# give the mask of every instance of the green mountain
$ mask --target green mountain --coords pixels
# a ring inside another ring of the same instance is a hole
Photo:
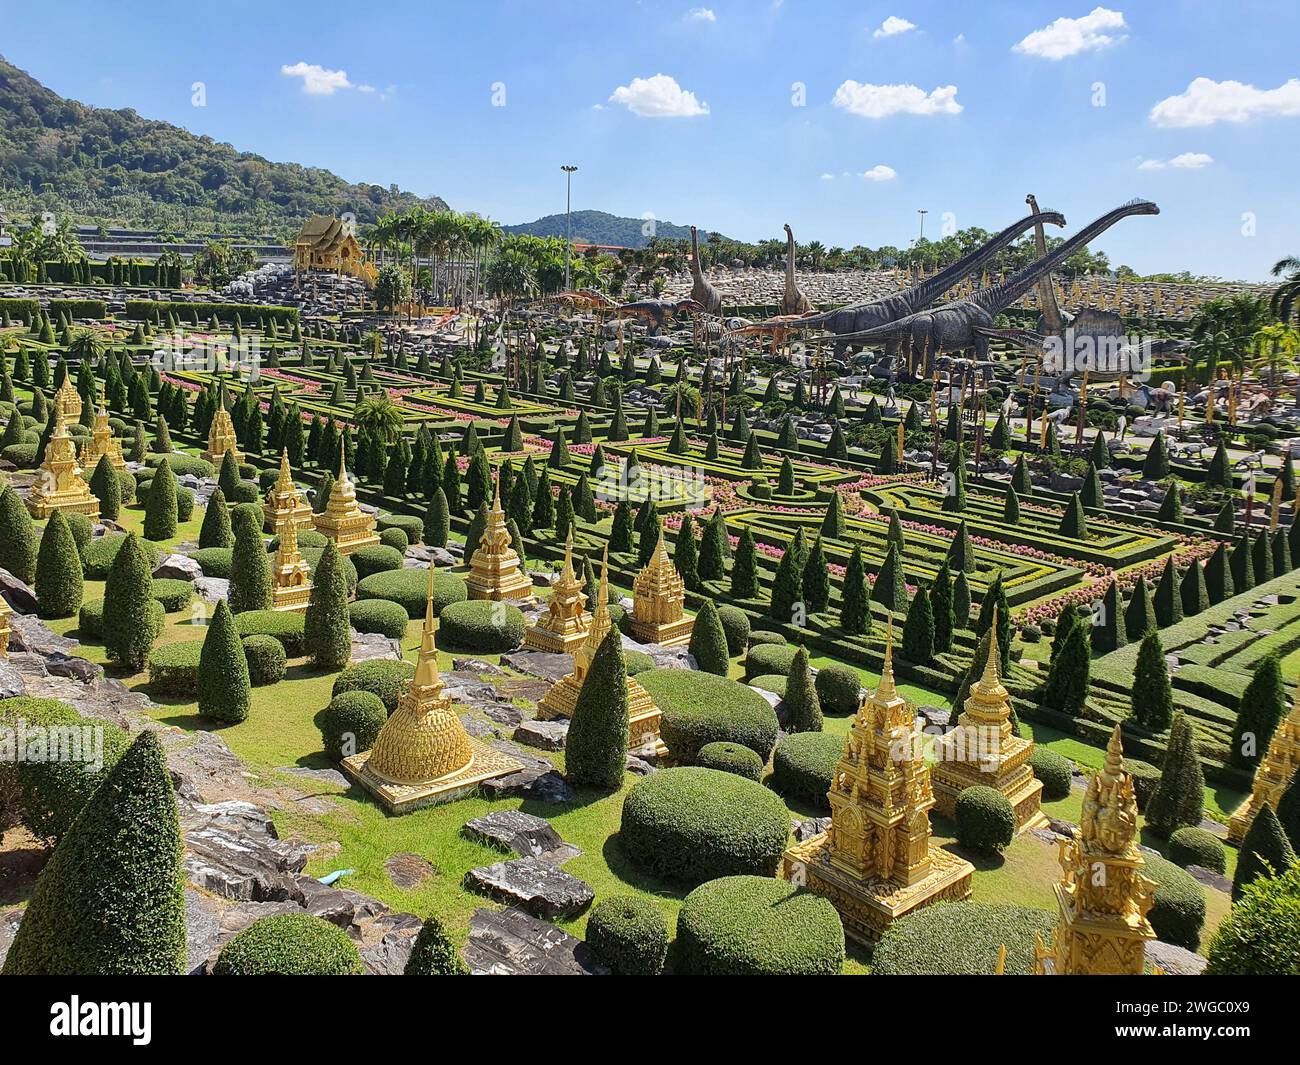
[[[586,210],[571,212],[573,241],[636,248],[646,247],[651,235],[643,231],[648,227],[645,219],[617,216],[603,211]],[[506,233],[562,237],[566,235],[566,215],[561,213],[549,215],[527,223],[502,227]],[[654,220],[654,235],[662,239],[690,239],[689,227],[676,225],[662,220]],[[700,230],[700,240],[707,239],[708,231]]]
[[[310,214],[354,212],[359,222],[373,222],[381,213],[418,204],[445,209],[446,202],[376,185],[350,183],[328,170],[274,162],[165,122],[143,118],[131,109],[117,110],[91,107],[58,95],[0,57],[0,200],[12,223],[25,222],[30,214],[46,210],[73,217],[75,222],[157,229],[182,234],[214,231],[292,235]]]

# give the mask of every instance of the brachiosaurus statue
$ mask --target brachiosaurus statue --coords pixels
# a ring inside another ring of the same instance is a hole
[[[706,313],[716,316],[721,316],[722,297],[718,290],[704,278],[700,262],[697,230],[696,226],[691,226],[691,270],[693,281],[690,298],[699,303]]]
[[[1056,299],[1051,273],[1038,282],[1040,313],[1040,326],[1043,331],[1050,334],[1060,334],[1064,327],[1061,311]],[[1034,232],[1037,255],[1040,259],[1047,254],[1045,235],[1041,222],[1035,222]],[[1032,212],[1037,214],[1039,210],[1035,196],[1031,193],[1026,196],[1026,202]]]
[[[870,329],[839,336],[838,341],[892,347],[911,357],[924,359],[924,374],[932,373],[934,359],[941,353],[973,349],[978,358],[987,358],[989,338],[998,337],[1022,344],[1042,343],[1042,335],[1030,330],[996,328],[993,323],[998,315],[1046,277],[1072,254],[1125,217],[1160,214],[1158,206],[1152,201],[1133,200],[1105,214],[1061,244],[1049,254],[1024,267],[1005,280],[976,292],[970,297],[916,313]]]
[[[784,289],[781,305],[782,315],[802,315],[811,313],[814,309],[806,295],[797,285],[795,277],[795,241],[790,224],[784,224],[787,241]]]

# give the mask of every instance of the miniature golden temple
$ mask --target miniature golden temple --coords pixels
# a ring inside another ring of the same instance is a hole
[[[291,519],[299,530],[312,528],[314,524],[311,506],[300,495],[293,481],[287,451],[283,449],[278,479],[266,495],[265,520],[267,528],[278,534],[282,525]]]
[[[56,427],[47,443],[45,457],[27,500],[27,507],[35,519],[46,519],[56,510],[84,514],[94,522],[99,517],[99,501],[92,493],[79,471],[75,443],[68,432],[62,414],[56,413]]]
[[[1282,795],[1300,768],[1300,689],[1298,689],[1291,711],[1277,726],[1264,757],[1257,768],[1250,795],[1233,814],[1229,823],[1228,840],[1239,843],[1243,840],[1255,816],[1266,803],[1276,811]]]
[[[989,650],[982,676],[972,685],[956,728],[937,738],[933,771],[936,808],[944,817],[953,818],[957,796],[968,787],[979,785],[992,787],[1007,797],[1016,813],[1017,833],[1046,823],[1046,816],[1041,810],[1042,783],[1037,780],[1029,763],[1035,745],[1033,741],[1014,736],[1012,729],[1009,696],[999,677],[1000,656],[997,641],[997,620],[995,615],[990,631]]]
[[[10,633],[10,616],[12,612],[7,602],[0,595],[0,658],[7,658]]]
[[[214,414],[209,429],[207,449],[202,453],[202,457],[215,466],[220,466],[226,453],[231,452],[236,463],[243,462],[243,454],[238,450],[236,434],[231,416],[226,408],[223,388],[219,393]]]
[[[294,521],[287,520],[276,530],[279,540],[276,553],[272,562],[272,608],[281,611],[306,611],[310,600],[312,585],[310,568],[300,552],[298,544],[298,528]]]
[[[892,665],[892,624],[888,632],[881,680],[874,693],[865,696],[855,716],[828,795],[832,813],[828,830],[785,850],[780,875],[829,900],[839,912],[847,935],[861,942],[874,943],[897,920],[935,901],[963,901],[971,895],[973,865],[932,843],[929,811],[935,804],[931,778],[913,709],[897,690]]]
[[[1156,936],[1147,917],[1157,884],[1140,873],[1144,863],[1139,844],[1138,812],[1132,776],[1124,770],[1120,727],[1117,723],[1108,744],[1104,765],[1090,780],[1084,802],[1077,837],[1060,840],[1060,862],[1064,876],[1056,888],[1060,917],[1050,948],[1036,935],[1035,975],[1143,975],[1146,941]]]
[[[522,569],[518,554],[514,549],[501,504],[498,475],[495,482],[493,503],[488,511],[486,524],[478,546],[470,560],[470,571],[465,579],[470,599],[501,601],[505,600],[530,602],[534,600],[532,581]]]
[[[520,761],[469,736],[459,718],[456,705],[448,693],[438,671],[433,598],[434,570],[430,568],[426,613],[415,674],[399,698],[396,709],[382,727],[371,750],[343,759],[343,771],[378,799],[391,813],[402,813],[462,797],[486,780],[522,770]]]
[[[628,620],[634,637],[644,643],[653,643],[668,646],[688,644],[690,640],[695,618],[684,615],[685,588],[683,580],[666,553],[662,528],[650,562],[635,577],[633,588],[634,606]]]
[[[608,564],[606,551],[603,561],[596,602],[585,639],[574,652],[574,671],[556,682],[537,705],[537,716],[543,720],[571,719],[581,691],[596,652],[613,626],[608,607]],[[662,713],[650,695],[634,677],[628,675],[626,679],[629,717],[629,753],[652,752],[660,758],[668,752],[658,732]]]
[[[106,410],[102,406],[96,414],[90,438],[83,442],[79,458],[79,463],[83,471],[93,472],[101,457],[107,456],[111,464],[118,470],[125,470],[126,462],[119,443],[114,439]]]
[[[341,441],[339,472],[333,485],[324,511],[313,515],[315,529],[334,541],[340,554],[349,554],[361,548],[379,543],[379,538],[375,531],[376,523],[374,517],[362,511],[356,499],[355,488],[347,472],[345,462],[345,446]]]
[[[566,543],[564,566],[553,587],[546,609],[526,631],[523,646],[546,652],[572,654],[586,639],[591,621],[591,614],[585,609],[587,598],[583,590],[583,582],[577,578],[572,561],[573,538],[571,528]]]
[[[82,400],[69,375],[66,375],[63,381],[55,392],[53,398],[53,402],[57,413],[56,418],[60,416],[65,423],[73,423],[79,421],[83,408]]]

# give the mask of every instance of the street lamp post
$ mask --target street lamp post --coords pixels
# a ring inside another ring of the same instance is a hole
[[[570,264],[572,248],[571,217],[571,176],[579,168],[575,165],[564,165],[560,168],[566,175],[566,248],[565,271],[565,291],[570,289]]]
[[[929,211],[925,209],[918,209],[917,212],[920,218],[920,230],[918,238],[918,243],[924,239],[924,220],[925,216]]]

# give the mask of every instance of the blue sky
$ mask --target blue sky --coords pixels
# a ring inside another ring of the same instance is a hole
[[[927,236],[947,222],[996,229],[1020,214],[1026,192],[1066,214],[1072,229],[1133,195],[1155,199],[1163,214],[1124,221],[1098,243],[1118,265],[1260,279],[1281,255],[1300,253],[1300,206],[1295,195],[1300,131],[1300,9],[1293,3],[1265,2],[1049,0],[999,4],[737,0],[614,2],[348,3],[232,0],[210,5],[0,2],[0,53],[60,93],[99,106],[128,107],[275,159],[328,167],[352,180],[392,183],[513,224],[564,208],[563,162],[576,163],[573,206],[696,224],[748,240],[777,237],[788,221],[800,240],[835,245],[906,243],[917,234],[917,208],[927,209]],[[205,83],[206,105],[192,105],[194,82]]]

